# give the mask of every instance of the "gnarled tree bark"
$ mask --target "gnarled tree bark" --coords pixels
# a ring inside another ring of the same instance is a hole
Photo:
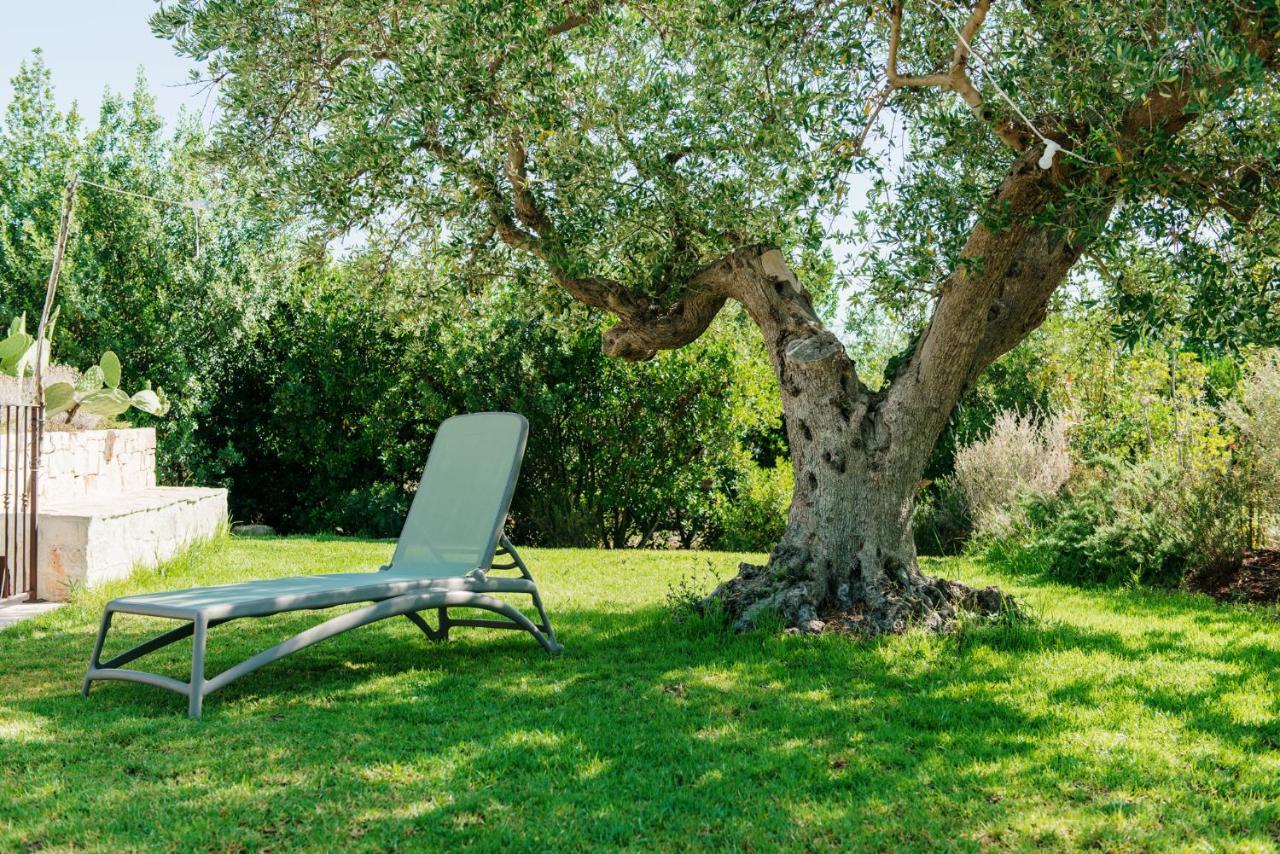
[[[733,298],[742,304],[761,331],[779,383],[796,482],[784,536],[764,566],[742,565],[740,575],[720,586],[710,598],[723,606],[737,628],[748,628],[763,612],[777,614],[789,625],[815,631],[837,616],[848,626],[870,633],[897,631],[914,624],[941,630],[964,608],[990,613],[1006,606],[1006,598],[994,589],[975,591],[959,583],[927,577],[918,570],[910,522],[915,491],[927,459],[954,401],[937,403],[942,415],[935,428],[932,421],[894,423],[886,417],[897,399],[891,394],[873,393],[861,382],[842,344],[820,321],[807,294],[776,248],[752,245],[729,254],[698,274],[697,304]],[[705,327],[702,311],[676,306],[661,324],[622,322],[608,330],[606,348],[611,354],[634,358],[668,347],[695,327]]]

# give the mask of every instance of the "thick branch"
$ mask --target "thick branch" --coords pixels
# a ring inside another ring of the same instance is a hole
[[[965,102],[978,120],[988,125],[1001,141],[1019,153],[1027,147],[1026,134],[1010,122],[995,122],[985,107],[981,96],[968,74],[967,68],[973,40],[981,29],[991,5],[991,0],[978,0],[958,35],[951,62],[946,73],[936,73],[920,76],[901,75],[898,70],[898,59],[903,11],[903,0],[895,0],[891,12],[890,33],[886,71],[889,92],[904,88],[938,88],[958,94]]]
[[[545,238],[552,237],[552,226],[549,218],[534,196],[529,184],[529,177],[527,169],[527,152],[517,131],[508,142],[508,156],[505,167],[506,176],[512,188],[514,208],[517,218],[528,228]]]
[[[1167,172],[1176,183],[1191,187],[1207,196],[1210,204],[1216,206],[1241,225],[1248,225],[1263,206],[1263,194],[1259,192],[1263,173],[1259,168],[1253,165],[1245,165],[1236,168],[1226,175],[1208,175],[1185,169],[1170,167]]]
[[[703,267],[689,279],[682,298],[664,310],[653,307],[650,311],[631,316],[621,316],[620,322],[604,333],[604,350],[610,355],[630,360],[649,359],[659,350],[675,349],[690,343],[703,333],[726,301],[731,297],[741,302],[762,329],[779,328],[786,314],[788,334],[798,340],[808,341],[825,332],[806,295],[776,249],[754,245],[739,248]],[[779,302],[786,300],[786,310],[779,309]]]
[[[1033,151],[1020,156],[1002,182],[992,203],[1009,225],[997,230],[980,221],[973,229],[960,256],[960,263],[947,279],[929,323],[908,362],[891,385],[888,408],[900,419],[925,419],[940,431],[959,396],[987,365],[1021,341],[1044,320],[1050,298],[1092,238],[1102,230],[1120,196],[1119,165],[1090,169],[1056,166],[1051,170],[1038,169]],[[1148,146],[1152,135],[1174,136],[1201,114],[1191,98],[1197,89],[1233,85],[1229,79],[1196,77],[1188,71],[1176,82],[1158,84],[1127,108],[1119,125],[1118,149],[1133,152]],[[1071,196],[1076,197],[1052,223],[1035,223],[1035,218],[1050,201],[1060,205]],[[1253,46],[1260,59],[1273,67],[1280,60],[1273,43],[1255,40]]]

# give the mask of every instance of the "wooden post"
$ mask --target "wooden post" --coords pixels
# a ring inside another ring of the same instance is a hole
[[[73,208],[79,181],[79,176],[73,176],[67,185],[64,202],[51,270],[47,285],[45,298],[36,338],[36,354],[34,378],[35,382],[35,404],[43,403],[43,391],[42,380],[45,340],[49,318],[56,295],[57,286],[70,228]]]
[[[31,443],[30,454],[28,492],[29,497],[28,514],[28,601],[33,602],[38,601],[39,522],[39,476],[44,419],[44,407],[41,399],[28,410],[30,422],[29,439]]]
[[[29,439],[31,443],[28,481],[26,485],[30,498],[29,511],[28,569],[29,601],[37,601],[38,575],[38,492],[41,457],[40,449],[44,423],[43,390],[43,366],[45,358],[45,343],[49,318],[56,295],[58,281],[69,235],[74,204],[79,182],[79,176],[73,176],[67,185],[57,238],[40,321],[37,329],[34,377],[34,396],[29,414]]]

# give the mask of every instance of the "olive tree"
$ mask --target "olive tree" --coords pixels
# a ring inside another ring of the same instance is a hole
[[[550,284],[617,319],[602,337],[606,354],[639,361],[698,339],[729,301],[740,305],[760,329],[780,390],[796,479],[787,526],[766,567],[748,565],[712,594],[741,628],[767,610],[808,629],[837,612],[871,631],[946,626],[959,608],[997,609],[1004,597],[921,573],[909,524],[921,472],[957,401],[983,369],[1038,327],[1081,258],[1101,269],[1109,257],[1212,245],[1224,263],[1188,275],[1256,276],[1257,257],[1233,259],[1235,231],[1272,215],[1279,18],[1274,0],[980,0],[961,6],[950,0],[680,0],[531,2],[402,0],[170,0],[152,22],[183,53],[204,63],[223,115],[217,153],[244,174],[260,175],[265,197],[335,234],[361,228],[458,252],[463,261],[496,256],[537,260]],[[851,214],[860,230],[875,238],[859,268],[873,292],[918,312],[919,331],[878,389],[869,387],[818,309],[797,261],[820,247],[857,171],[874,173],[876,196]]]

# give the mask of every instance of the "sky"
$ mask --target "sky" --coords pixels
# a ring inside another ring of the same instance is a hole
[[[60,107],[65,111],[75,102],[89,127],[95,124],[104,89],[125,93],[132,91],[139,67],[143,68],[161,115],[171,127],[184,107],[209,121],[212,112],[204,94],[188,82],[192,63],[176,56],[169,43],[153,36],[148,21],[157,4],[152,0],[0,0],[0,111],[10,99],[10,82],[22,61],[30,58],[34,49],[42,48]]]

